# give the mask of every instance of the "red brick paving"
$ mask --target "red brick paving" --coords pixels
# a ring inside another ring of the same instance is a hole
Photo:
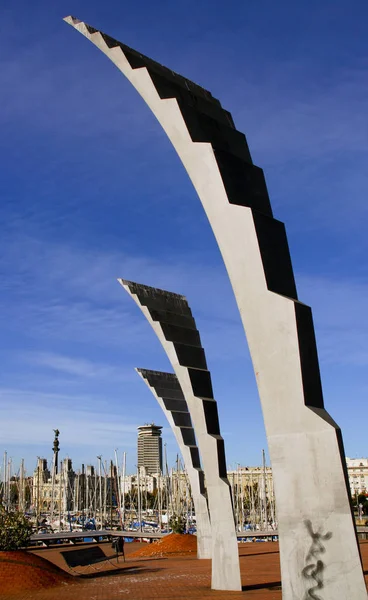
[[[2,551],[0,554],[0,595],[7,597],[13,596],[20,593],[25,589],[32,590],[38,590],[42,588],[49,588],[72,580],[72,576],[42,557],[33,555],[27,552],[18,551],[8,552]]]
[[[112,551],[109,545],[101,545],[106,555],[111,557],[108,562],[77,569],[83,576],[75,576],[72,582],[51,589],[26,592],[12,596],[9,600],[115,600],[125,598],[136,600],[153,600],[157,598],[170,600],[211,598],[219,600],[229,599],[234,600],[281,600],[279,559],[277,542],[249,543],[239,545],[243,592],[231,592],[211,591],[210,586],[210,560],[198,560],[192,556],[146,559],[129,556],[136,550],[136,544],[126,544],[126,562],[112,558]],[[65,562],[60,553],[60,549],[34,551],[38,555],[43,556],[55,564],[67,569]],[[368,575],[368,541],[362,541],[361,548],[365,571]],[[8,600],[7,596],[2,595],[0,589],[0,600]]]
[[[154,557],[158,558],[163,556],[172,555],[182,555],[193,554],[195,557],[197,553],[197,538],[193,535],[183,535],[173,533],[165,537],[155,543],[145,544],[139,544],[139,549],[134,552],[130,557]]]

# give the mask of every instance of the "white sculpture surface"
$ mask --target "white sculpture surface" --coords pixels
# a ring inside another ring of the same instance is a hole
[[[262,170],[252,163],[245,136],[236,130],[231,116],[208,91],[73,17],[64,19],[106,54],[137,90],[159,121],[177,152],[198,194],[215,236],[230,278],[248,342],[260,396],[273,472],[279,535],[283,599],[366,600],[367,594],[352,513],[341,432],[324,407],[311,309],[298,300],[284,225],[273,217]]]
[[[195,511],[197,535],[197,558],[202,559],[210,559],[212,554],[211,526],[208,508],[206,491],[204,483],[204,474],[201,468],[199,453],[188,407],[176,376],[174,374],[141,369],[135,369],[145,382],[160,406],[166,417],[174,434],[179,447],[190,483]]]
[[[241,582],[238,549],[230,487],[227,478],[224,442],[221,436],[216,402],[213,397],[211,376],[207,368],[205,355],[191,310],[184,296],[120,279],[120,284],[136,302],[160,341],[171,363],[188,407],[200,454],[204,472],[211,523],[212,545],[211,551],[212,561],[212,572],[211,581],[212,589],[241,591]]]

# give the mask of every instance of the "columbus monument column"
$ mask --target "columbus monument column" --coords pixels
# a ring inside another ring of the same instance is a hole
[[[301,600],[319,597],[324,600],[367,600],[367,594],[353,519],[341,431],[324,407],[311,309],[298,300],[284,224],[274,218],[262,170],[253,164],[245,136],[236,130],[232,117],[208,91],[73,17],[66,17],[66,21],[90,40],[108,57],[135,87],[159,121],[176,150],[199,196],[219,246],[235,295],[249,346],[261,401],[273,473],[279,534],[283,600]]]

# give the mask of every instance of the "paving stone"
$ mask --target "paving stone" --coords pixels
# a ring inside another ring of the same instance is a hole
[[[137,549],[138,544],[125,544],[126,562],[120,557],[118,563],[108,544],[100,544],[108,560],[89,566],[77,568],[73,571],[69,570],[62,554],[67,548],[40,550],[34,552],[75,575],[71,583],[48,589],[21,593],[10,597],[0,596],[1,600],[120,600],[126,598],[137,600],[169,600],[213,598],[215,600],[281,600],[280,574],[278,542],[254,543],[239,544],[239,550],[243,588],[242,592],[224,592],[210,590],[211,569],[210,560],[199,560],[191,556],[163,557],[159,559],[139,558],[129,556]],[[368,540],[360,544],[367,582],[368,570]]]

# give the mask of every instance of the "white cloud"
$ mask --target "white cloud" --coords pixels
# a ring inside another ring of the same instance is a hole
[[[11,323],[13,330],[35,337],[49,340],[48,352],[55,352],[54,344],[62,340],[92,342],[111,347],[129,345],[136,348],[149,342],[153,334],[117,281],[119,276],[172,291],[186,294],[197,315],[211,328],[214,317],[220,319],[215,327],[225,329],[229,323],[238,319],[231,290],[224,268],[195,261],[190,255],[185,259],[178,257],[164,260],[113,253],[74,247],[70,244],[59,244],[43,242],[21,235],[2,240],[7,251],[0,260],[0,269],[4,274],[7,294],[0,297],[0,320],[7,324]],[[228,302],[229,310],[224,313],[223,308],[225,297]],[[211,303],[204,302],[211,295]]]
[[[57,423],[58,428],[63,431],[63,444],[96,445],[96,438],[102,446],[111,446],[118,437],[124,434],[128,436],[127,444],[133,446],[136,433],[136,424],[131,420],[124,420],[121,414],[118,420],[112,406],[105,398],[91,395],[78,396],[49,393],[42,393],[38,391],[15,389],[0,389],[0,404],[2,417],[0,423],[0,434],[2,445],[15,443],[42,444],[50,441],[50,433]]]
[[[37,388],[25,390],[13,388],[0,388],[0,436],[2,450],[8,450],[8,455],[14,457],[13,463],[16,471],[22,457],[26,459],[26,466],[28,473],[33,470],[37,455],[42,455],[51,460],[51,445],[54,430],[57,426],[60,431],[61,457],[69,456],[73,458],[75,469],[83,462],[90,464],[96,462],[93,456],[100,454],[109,459],[114,457],[114,450],[119,448],[119,457],[126,451],[128,469],[131,473],[135,469],[137,440],[137,427],[143,423],[138,399],[131,403],[128,411],[126,404],[118,410],[116,404],[102,395],[85,394],[81,395],[46,392],[40,392]],[[163,430],[164,439],[167,443],[171,461],[177,450],[173,435],[169,427],[165,426]],[[157,405],[157,418],[166,424],[161,411]],[[147,397],[151,400],[149,392]]]
[[[33,352],[25,355],[25,359],[33,365],[42,367],[74,376],[85,378],[102,379],[118,381],[126,381],[133,380],[133,373],[131,369],[128,371],[122,367],[106,364],[96,361],[69,356],[52,353],[42,352]]]
[[[72,375],[91,377],[130,377],[123,371],[129,353],[139,364],[142,347],[154,357],[159,346],[148,325],[135,306],[116,281],[118,276],[186,294],[193,309],[211,360],[234,360],[234,356],[247,358],[246,344],[240,320],[226,272],[221,264],[211,265],[194,261],[192,257],[163,260],[87,250],[63,244],[43,243],[28,237],[20,237],[5,241],[8,248],[7,259],[3,258],[0,266],[7,282],[7,295],[0,297],[0,321],[18,335],[25,334],[43,342],[41,347],[35,347],[28,355],[35,364]],[[367,360],[365,313],[368,300],[368,286],[364,281],[349,279],[337,279],[331,276],[317,277],[300,274],[296,277],[301,300],[312,306],[315,318],[321,361],[364,365]],[[87,345],[99,355],[98,348],[119,349],[114,357],[108,356],[109,362],[93,358]],[[86,353],[65,351],[59,347],[62,342],[72,344],[82,344]]]

